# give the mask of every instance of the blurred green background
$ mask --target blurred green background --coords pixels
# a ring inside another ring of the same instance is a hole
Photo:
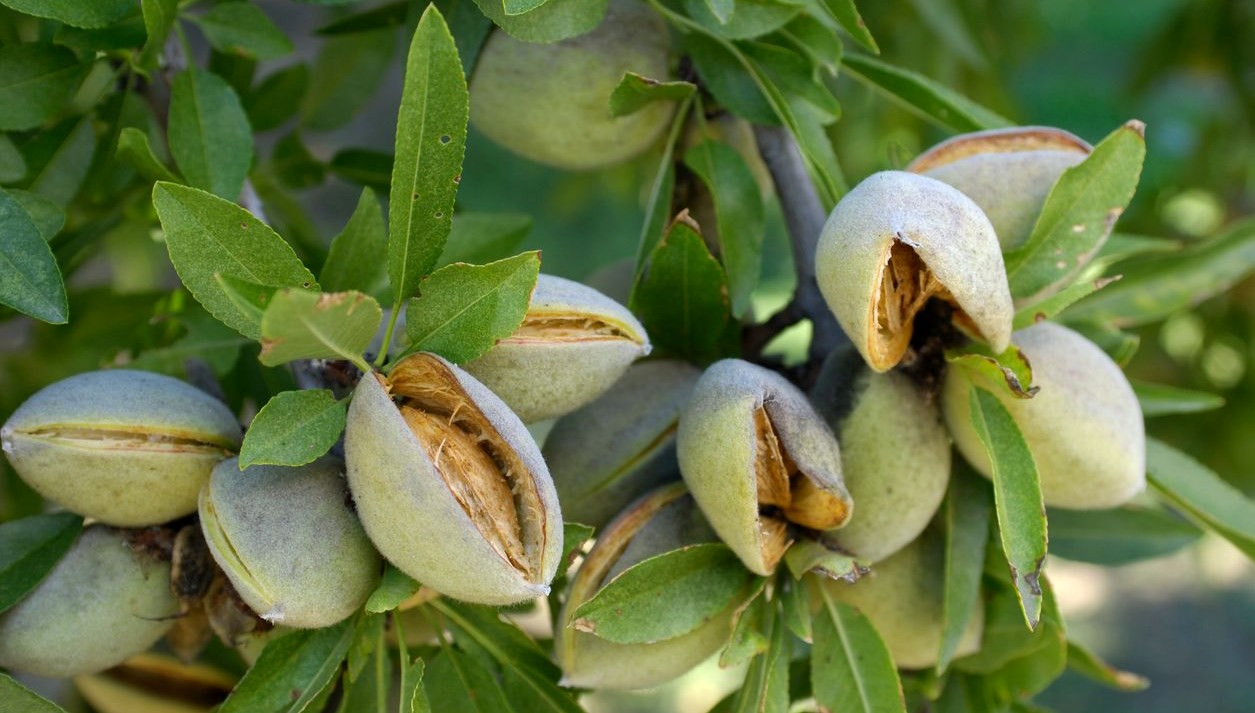
[[[1255,211],[1255,5],[1251,0],[1142,0],[1136,3],[1077,0],[891,0],[859,4],[886,60],[925,74],[1022,124],[1058,125],[1094,143],[1131,117],[1147,123],[1148,155],[1139,191],[1119,225],[1121,231],[1192,243]],[[1112,693],[1069,673],[1038,700],[1058,711],[1255,711],[1255,570],[1228,545],[1209,536],[1198,546],[1164,559],[1112,569],[1054,561],[1049,568],[1072,631],[1110,662],[1150,677],[1152,688],[1139,694]],[[1251,496],[1255,492],[1255,279],[1248,279],[1228,293],[1138,332],[1142,344],[1128,371],[1136,378],[1218,393],[1226,399],[1225,408],[1197,415],[1160,417],[1147,422],[1149,433],[1198,457]],[[509,155],[471,131],[459,200],[463,210],[528,212],[536,220],[525,247],[542,249],[544,271],[580,279],[635,252],[641,217],[640,196],[656,155],[602,174],[562,174]],[[74,288],[112,285],[136,295],[109,305],[109,315],[94,315],[90,292],[71,299],[75,320],[61,329],[19,321],[0,328],[0,413],[7,413],[29,393],[52,380],[113,360],[120,334],[151,328],[152,287],[174,284],[158,244],[136,250],[134,241],[117,240],[120,252],[107,252],[75,276]],[[845,115],[829,129],[850,184],[877,170],[902,166],[915,154],[950,134],[847,78],[836,80]],[[325,161],[346,146],[390,151],[401,77],[399,53],[393,53],[391,68],[366,110],[340,129],[302,136],[312,153]],[[736,679],[704,669],[655,695],[602,695],[589,709],[604,711],[706,710]],[[356,203],[359,187],[333,178],[322,185],[291,193],[308,214],[309,228],[325,241],[339,229]],[[261,75],[295,61],[312,61],[321,45],[310,33],[336,13],[278,0],[257,3],[297,41],[297,55],[261,68]],[[791,267],[778,209],[772,209],[760,311],[780,302],[791,290]],[[9,476],[0,518],[25,497]],[[266,157],[283,130],[261,134],[259,154]],[[54,349],[69,329],[76,332],[73,354]]]

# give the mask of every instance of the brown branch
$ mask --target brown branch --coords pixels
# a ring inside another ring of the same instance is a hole
[[[784,127],[754,125],[754,133],[760,154],[772,177],[790,235],[797,281],[797,285],[791,304],[785,309],[812,321],[813,333],[809,354],[811,361],[817,362],[847,340],[820,292],[816,279],[815,252],[826,216],[816,190],[806,170],[799,148],[790,133]]]

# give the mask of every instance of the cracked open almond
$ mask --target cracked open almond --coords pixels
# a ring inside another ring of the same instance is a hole
[[[359,384],[349,410],[345,444],[350,489],[367,534],[383,556],[408,575],[443,594],[470,602],[500,605],[518,602],[547,593],[561,554],[562,520],[554,485],[537,446],[521,421],[496,395],[463,370],[430,353],[416,353],[399,362],[387,378],[368,374]]]
[[[973,200],[987,215],[1004,250],[1015,248],[1027,241],[1047,197],[1060,176],[1065,170],[1082,162],[1093,149],[1088,143],[1072,134],[1057,128],[1032,126],[990,130],[956,136],[933,147],[918,156],[906,169],[940,180],[958,189]]]
[[[954,307],[953,322],[966,333],[987,343],[997,352],[1008,347],[1014,310],[998,239],[987,217],[969,197],[939,180],[901,171],[885,171],[868,177],[845,196],[834,209],[822,231],[816,255],[817,279],[823,295],[845,332],[873,370],[884,372],[900,363],[909,348],[916,316],[931,299],[940,299]]]
[[[296,628],[319,628],[335,624],[356,612],[379,582],[381,560],[346,502],[343,465],[337,458],[325,457],[300,467],[253,465],[241,471],[235,458],[219,463],[200,496],[199,511],[204,537],[214,558],[246,604],[266,621]]]
[[[82,373],[45,387],[20,405],[0,431],[3,450],[18,474],[38,493],[74,512],[116,526],[138,527],[164,523],[195,511],[197,495],[215,465],[238,449],[241,439],[240,427],[231,412],[218,400],[182,381],[155,373],[127,370],[111,370]]]
[[[676,447],[682,475],[699,506],[719,535],[751,571],[769,576],[791,543],[793,528],[824,531],[842,527],[850,516],[853,504],[842,482],[839,446],[829,427],[796,387],[774,372],[741,360],[727,359],[710,366],[703,375],[680,418]]]
[[[494,392],[526,423],[564,415],[591,402],[612,386],[633,361],[649,353],[650,345],[645,330],[627,308],[593,289],[576,282],[548,275],[540,275],[523,322],[513,334],[499,342],[485,354],[465,365],[466,370]]]

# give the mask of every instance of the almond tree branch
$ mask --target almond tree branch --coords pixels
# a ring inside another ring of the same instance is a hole
[[[785,127],[754,125],[754,133],[760,154],[772,177],[790,235],[797,282],[792,302],[786,309],[797,312],[812,323],[813,333],[810,349],[810,360],[816,363],[847,340],[820,292],[816,279],[815,254],[819,236],[827,217],[814,186],[807,172],[797,143]]]

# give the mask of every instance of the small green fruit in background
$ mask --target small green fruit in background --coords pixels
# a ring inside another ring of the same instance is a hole
[[[596,543],[574,575],[558,623],[558,634],[555,638],[555,656],[563,672],[563,685],[584,688],[615,689],[636,689],[656,686],[678,677],[719,650],[731,635],[732,619],[739,603],[735,602],[695,630],[671,639],[641,644],[618,644],[578,630],[571,626],[575,611],[618,574],[647,558],[689,545],[716,541],[716,536],[683,486],[676,484],[652,492],[626,509],[598,535]]]
[[[378,584],[382,561],[346,502],[347,490],[342,462],[327,456],[303,467],[288,467],[255,465],[241,471],[235,458],[219,463],[201,494],[199,511],[206,540],[215,560],[249,607],[268,622],[297,628],[320,628],[334,624],[355,613]]]
[[[789,530],[791,523],[816,531],[839,528],[849,520],[854,505],[843,484],[839,446],[830,429],[797,387],[778,374],[741,360],[725,359],[706,369],[680,417],[676,451],[685,483],[717,533],[751,571],[765,576],[771,574],[792,540]]]
[[[648,354],[651,348],[643,327],[627,308],[593,289],[572,280],[540,274],[525,317],[519,328],[480,357],[464,365],[465,370],[497,394],[523,421],[528,423],[564,415],[591,402],[614,384],[633,361]]]
[[[908,349],[913,332],[913,319],[932,297],[940,298],[955,307],[954,324],[1000,353],[1009,345],[1014,309],[998,239],[986,216],[970,198],[939,180],[900,171],[884,171],[868,177],[843,197],[830,215],[820,236],[816,256],[817,280],[826,301],[849,338],[874,370],[884,372],[898,364]]]
[[[164,375],[134,370],[110,370],[82,373],[47,386],[29,398],[12,415],[0,431],[4,451],[15,470],[36,492],[73,512],[116,526],[137,527],[158,524],[195,512],[197,495],[215,465],[238,449],[243,437],[237,420],[221,402],[186,383]]]
[[[594,402],[558,420],[545,442],[542,451],[555,482],[566,520],[586,524],[599,529],[633,500],[667,481],[680,479],[675,452],[675,435],[679,416],[701,374],[700,370],[684,362],[673,360],[651,360],[634,364],[614,386]]]
[[[1093,149],[1088,143],[1068,132],[1050,127],[1015,127],[977,132],[956,136],[933,147],[919,156],[905,169],[940,180],[956,188],[972,199],[987,215],[997,234],[1003,250],[1013,249],[1027,241],[1050,191],[1065,170],[1082,162]]]
[[[923,669],[935,666],[939,658],[943,624],[944,568],[942,539],[925,534],[876,566],[854,583],[812,576],[807,577],[812,586],[823,590],[812,592],[811,603],[815,610],[822,605],[825,596],[850,604],[867,616],[886,645],[897,667],[907,669]],[[984,624],[984,611],[978,599],[974,606],[956,650],[956,657],[979,651]]]
[[[855,350],[848,348],[830,355],[812,392],[812,401],[832,426],[841,447],[842,475],[847,489],[858,507],[845,527],[822,535],[824,542],[850,554],[865,564],[873,564],[893,554],[923,533],[944,498],[951,471],[951,443],[937,406],[917,385],[899,371],[878,375],[865,366]]]
[[[67,677],[104,670],[150,647],[169,630],[179,606],[170,590],[170,565],[128,541],[129,532],[95,524],[86,528],[65,556],[33,591],[0,617],[0,667],[45,677]]]
[[[592,32],[551,44],[529,44],[498,31],[492,33],[484,46],[470,83],[471,123],[495,142],[531,160],[568,170],[589,170],[612,166],[634,157],[658,141],[668,125],[675,108],[673,102],[654,102],[629,115],[614,118],[610,111],[610,96],[627,71],[664,81],[669,75],[670,38],[663,19],[638,0],[612,0],[602,23]]]
[[[402,571],[442,594],[473,603],[504,605],[546,594],[558,567],[562,545],[562,518],[554,485],[537,445],[523,424],[504,402],[468,373],[433,354],[419,352],[400,361],[386,379],[376,374],[366,375],[358,385],[348,413],[345,446],[349,485],[363,526],[380,553]]]
[[[1023,434],[1036,464],[1045,503],[1051,506],[1078,509],[1113,508],[1126,502],[1145,489],[1145,431],[1139,403],[1121,368],[1096,345],[1068,328],[1044,321],[1016,333],[1013,340],[1031,362],[1034,382],[1041,390],[1032,399],[1018,399],[996,384],[978,384],[994,393],[1011,414]],[[970,419],[970,389],[975,385],[967,372],[952,367],[947,372],[941,396],[946,422],[961,454],[986,477],[992,473],[990,461]]]

